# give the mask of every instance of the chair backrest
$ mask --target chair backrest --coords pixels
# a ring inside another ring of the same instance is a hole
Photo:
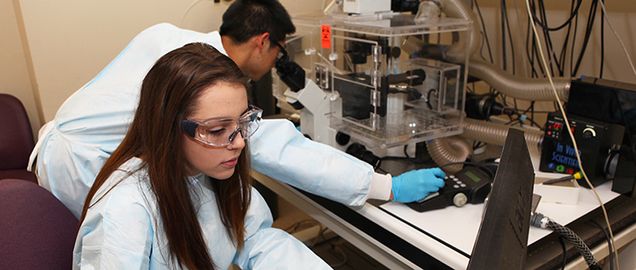
[[[79,225],[77,220],[74,216],[64,205],[45,189],[31,182],[14,179],[0,180],[0,269],[71,269],[74,243]]]
[[[0,170],[22,169],[26,169],[30,153],[34,147],[33,134],[29,120],[25,109],[22,103],[12,95],[0,93]]]

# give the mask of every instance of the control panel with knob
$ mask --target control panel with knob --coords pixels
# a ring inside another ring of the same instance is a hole
[[[492,177],[490,172],[479,167],[470,166],[464,168],[457,173],[445,176],[445,186],[435,193],[431,194],[420,201],[406,204],[411,208],[419,212],[441,209],[453,205],[457,207],[461,207],[468,203],[475,204],[483,203],[491,189]]]
[[[623,126],[595,121],[574,115],[568,115],[569,124],[577,144],[581,160],[587,175],[594,187],[614,178],[614,172],[617,165],[618,156],[613,155],[613,149],[622,144],[625,131]],[[565,120],[560,113],[549,113],[547,119],[544,132],[539,170],[546,172],[573,174],[580,171],[575,148],[569,136]],[[587,182],[579,178],[579,185],[587,186]]]

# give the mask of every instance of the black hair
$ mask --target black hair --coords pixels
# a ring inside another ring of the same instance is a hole
[[[223,15],[223,21],[220,28],[220,35],[231,37],[235,43],[243,43],[252,37],[266,32],[270,34],[270,41],[277,42],[284,40],[287,34],[291,34],[295,32],[295,28],[288,13],[278,0],[237,0],[229,6],[229,7]]]

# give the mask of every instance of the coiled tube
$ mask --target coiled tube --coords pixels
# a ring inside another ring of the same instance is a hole
[[[472,147],[462,138],[456,136],[454,137],[450,137],[431,140],[426,143],[427,149],[434,162],[440,166],[443,166],[447,164],[454,163],[464,162],[472,152]],[[445,166],[444,170],[450,173],[455,173],[463,168],[463,164],[457,164],[455,165]]]

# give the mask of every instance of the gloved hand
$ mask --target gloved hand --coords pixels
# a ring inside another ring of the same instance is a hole
[[[439,168],[432,168],[428,169],[420,169],[406,172],[398,176],[393,177],[392,182],[392,190],[393,200],[404,203],[414,202],[422,199],[431,193],[438,191],[442,187],[444,186],[444,178],[446,174]]]

